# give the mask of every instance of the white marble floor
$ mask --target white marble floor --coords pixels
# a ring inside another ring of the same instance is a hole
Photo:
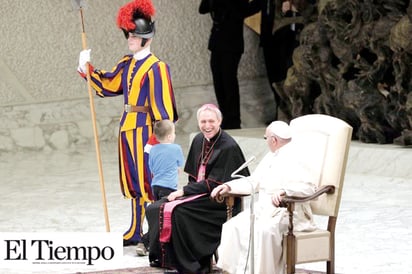
[[[336,273],[382,273],[389,274],[412,273],[412,262],[410,258],[412,251],[412,150],[390,146],[381,146],[352,143],[339,218],[337,226],[336,253]],[[0,153],[0,232],[104,232],[106,229],[94,146],[81,151],[37,152]],[[130,202],[122,198],[118,185],[116,144],[102,144],[101,150],[110,228],[114,232],[123,232],[128,228],[130,217]],[[113,269],[148,265],[147,257],[136,257],[133,247],[125,247],[122,261]],[[298,266],[301,268],[324,271],[324,264],[315,263]],[[0,264],[0,273],[34,273],[20,269],[3,268]],[[188,137],[178,136],[179,141],[186,150]],[[88,268],[80,271],[99,270]],[[263,133],[258,132],[259,139]],[[66,273],[73,272],[68,269]],[[237,132],[239,136],[243,133]]]

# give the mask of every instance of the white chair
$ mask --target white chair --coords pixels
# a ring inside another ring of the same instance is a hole
[[[308,197],[285,197],[283,201],[289,212],[289,230],[284,239],[283,251],[286,262],[288,274],[295,273],[295,264],[311,262],[326,261],[326,269],[327,273],[334,273],[335,269],[335,230],[340,204],[345,173],[352,133],[352,127],[345,122],[337,118],[320,114],[311,114],[296,118],[290,122],[293,132],[292,142],[299,146],[306,161],[313,169],[318,171],[319,178],[318,183],[319,188],[318,192]],[[314,215],[327,216],[328,220],[327,227],[320,228],[312,232],[297,232],[293,230],[293,210],[296,202],[310,201],[312,210]]]

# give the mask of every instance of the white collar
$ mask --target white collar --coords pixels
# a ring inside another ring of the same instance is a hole
[[[148,47],[141,50],[137,52],[133,55],[133,58],[137,60],[141,60],[148,56],[151,52],[150,50],[150,46],[148,46]]]

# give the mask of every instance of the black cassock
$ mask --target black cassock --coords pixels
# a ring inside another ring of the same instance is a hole
[[[163,221],[163,207],[167,201],[166,197],[148,206],[146,210],[146,216],[149,226],[149,234],[150,240],[149,261],[159,260],[162,267],[176,269],[181,273],[208,273],[210,265],[210,260],[220,241],[222,224],[226,221],[226,203],[218,203],[210,198],[210,193],[216,186],[233,179],[230,174],[246,161],[240,148],[233,138],[222,130],[208,142],[200,132],[193,140],[186,160],[185,171],[188,175],[189,183],[183,188],[185,197],[205,193],[206,195],[191,201],[180,204],[174,208],[171,220],[171,237],[168,243],[159,243],[159,231]],[[205,179],[198,182],[196,181],[203,157],[205,161]],[[235,203],[234,215],[240,210],[240,200]],[[247,177],[250,171],[246,168],[238,173]]]

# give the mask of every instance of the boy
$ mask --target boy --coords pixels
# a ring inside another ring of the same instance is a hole
[[[152,147],[149,154],[149,165],[152,175],[152,181],[151,186],[153,195],[156,201],[174,191],[177,190],[178,182],[178,176],[183,166],[184,160],[182,149],[179,145],[174,143],[176,135],[175,134],[175,124],[170,120],[162,120],[155,123],[154,128],[154,133],[159,143]]]
[[[155,123],[153,127],[153,132],[156,138],[159,143],[146,150],[149,154],[149,166],[152,177],[151,186],[153,195],[155,200],[159,200],[163,197],[167,197],[170,193],[177,190],[178,182],[178,176],[184,162],[183,152],[180,146],[174,143],[176,135],[175,134],[175,124],[170,120],[160,120]],[[147,256],[147,247],[149,244],[149,234],[147,233],[143,235],[141,241],[137,244],[136,251],[138,256]]]

